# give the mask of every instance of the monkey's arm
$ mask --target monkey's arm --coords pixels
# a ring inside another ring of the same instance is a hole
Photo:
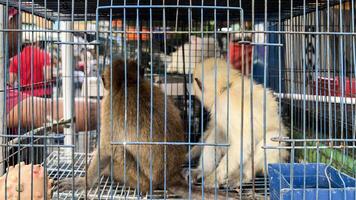
[[[185,157],[185,161],[188,162],[189,160],[189,153],[190,155],[191,160],[193,160],[197,159],[200,155],[203,147],[199,145],[195,145],[197,146],[192,147],[190,153],[188,152]]]
[[[199,157],[203,148],[205,147],[200,145],[195,145],[197,146],[192,147],[190,152],[191,156],[192,161],[193,160]],[[207,139],[211,133],[212,132],[208,130],[210,130],[209,127],[208,128],[204,133],[203,137],[200,140],[200,142],[204,142],[208,140]],[[189,160],[189,152],[188,152],[185,157],[185,161],[188,162]]]

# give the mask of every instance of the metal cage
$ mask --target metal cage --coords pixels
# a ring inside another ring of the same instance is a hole
[[[172,98],[184,122],[185,142],[148,141],[144,143],[129,141],[108,141],[110,148],[131,145],[184,145],[188,153],[196,145],[204,148],[227,149],[234,145],[228,138],[225,144],[217,142],[210,144],[204,140],[204,134],[213,127],[216,135],[216,117],[220,110],[210,110],[196,95],[193,90],[194,78],[193,72],[208,58],[226,60],[229,82],[234,69],[243,79],[235,84],[249,85],[248,90],[230,91],[227,85],[228,96],[234,94],[240,103],[227,101],[227,115],[240,116],[239,121],[230,123],[252,126],[249,132],[232,130],[224,135],[235,134],[240,146],[250,138],[260,134],[261,139],[251,139],[265,144],[257,150],[253,145],[246,153],[242,147],[228,157],[241,159],[245,156],[253,163],[257,154],[262,154],[263,162],[257,164],[265,171],[258,174],[252,166],[252,180],[245,181],[242,176],[234,178],[239,184],[232,187],[218,184],[216,175],[214,194],[222,193],[237,199],[356,199],[355,139],[356,131],[355,118],[356,106],[355,2],[348,0],[297,0],[283,1],[279,0],[191,1],[186,0],[114,1],[83,0],[79,1],[53,0],[15,1],[0,1],[0,60],[4,67],[0,71],[0,124],[2,132],[0,138],[0,199],[10,199],[15,197],[37,199],[26,195],[42,194],[41,199],[174,199],[180,196],[163,188],[152,188],[146,194],[121,182],[114,181],[112,169],[108,176],[98,176],[96,185],[84,189],[72,187],[70,191],[60,191],[58,185],[63,179],[75,177],[72,183],[80,176],[85,177],[92,158],[92,150],[100,148],[101,130],[109,127],[102,127],[101,102],[106,93],[101,77],[105,67],[111,67],[116,58],[135,60],[140,68],[141,78],[149,81],[151,87],[159,87],[167,98]],[[193,187],[198,189],[203,196],[209,190],[204,188],[204,181],[192,182],[191,172],[199,165],[199,160],[188,160],[182,168],[182,172],[188,172],[187,191],[189,195]],[[281,121],[275,123],[280,127],[286,127],[286,136],[281,135],[282,129],[277,130],[273,138],[266,138],[266,128],[272,115],[280,117]],[[286,160],[280,156],[277,163],[268,163],[268,157],[282,151],[289,152]],[[270,103],[266,93],[274,96],[277,113],[267,113]],[[28,176],[21,170],[22,162],[32,166]],[[38,181],[36,164],[40,165],[45,178]],[[264,109],[258,111],[248,102],[260,102]],[[236,174],[244,175],[243,165],[240,161]],[[258,87],[263,88],[263,96],[254,95]],[[215,90],[214,102],[220,101],[220,94]],[[213,166],[217,167],[216,155],[201,155],[203,159],[210,156],[216,158]],[[230,109],[230,105],[241,108],[241,113]],[[215,70],[215,82],[207,83],[216,86],[218,77]],[[126,171],[116,172],[126,176]],[[53,184],[46,185],[51,178]],[[167,121],[156,122],[166,125]]]

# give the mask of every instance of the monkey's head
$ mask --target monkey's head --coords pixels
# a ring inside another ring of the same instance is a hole
[[[117,91],[124,88],[125,86],[125,73],[126,75],[126,79],[127,87],[137,86],[137,81],[139,80],[143,80],[144,73],[144,69],[137,65],[136,61],[132,60],[127,60],[126,64],[123,59],[115,59],[112,64],[112,68],[111,69],[110,65],[106,66],[103,71],[101,76],[104,88],[106,91],[110,91],[111,86],[110,85],[112,82],[112,88],[113,92]],[[138,79],[138,74],[140,78]],[[125,71],[125,67],[126,65],[126,69]],[[112,72],[112,77],[111,75]]]
[[[193,86],[194,94],[207,108],[211,108],[214,103],[215,95],[219,96],[223,92],[225,91],[227,87],[231,82],[233,76],[230,76],[230,83],[228,83],[228,66],[226,61],[222,59],[209,58],[202,63],[196,65],[193,76]],[[236,70],[230,69],[230,74],[234,74]],[[216,78],[216,89],[215,86],[215,76]],[[204,94],[204,99],[202,98]]]

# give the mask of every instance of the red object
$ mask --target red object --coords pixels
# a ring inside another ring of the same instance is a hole
[[[33,84],[33,95],[43,97],[41,96],[51,95],[52,93],[49,81],[47,86],[45,89],[44,71],[44,67],[50,65],[51,61],[50,54],[46,52],[38,47],[34,46],[27,46],[21,51],[20,55],[14,56],[10,62],[9,72],[18,74],[18,80],[20,80],[20,86],[22,90],[27,93],[31,94],[31,84]],[[31,60],[33,64],[33,81],[31,81]],[[20,73],[18,71],[18,58],[19,56],[21,61],[20,66]]]
[[[83,71],[85,70],[85,62],[83,61],[78,61],[77,66],[78,66],[78,70]]]
[[[29,95],[25,93],[19,93],[17,89],[15,88],[7,87],[6,100],[6,114],[8,114],[18,103],[22,101],[28,97],[29,97]]]
[[[317,82],[318,80],[318,95],[327,96],[329,95],[328,88],[328,84],[330,79],[330,95],[333,96],[342,96],[342,87],[340,77],[331,78],[323,77],[318,77]],[[352,78],[345,78],[344,87],[344,96],[347,97],[356,97],[356,80]],[[314,80],[314,94],[316,94],[316,84]]]
[[[235,42],[230,42],[229,46],[230,52],[230,59],[231,63],[233,66],[233,68],[238,70],[242,72],[242,45]],[[253,48],[252,45],[245,44],[244,47],[244,55],[245,61],[244,59],[245,64],[244,73],[245,75],[249,74],[251,70],[252,56],[252,52]]]

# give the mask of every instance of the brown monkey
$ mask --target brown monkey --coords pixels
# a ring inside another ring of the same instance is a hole
[[[151,86],[150,82],[141,78],[137,80],[137,64],[132,61],[127,61],[126,80],[125,84],[125,61],[118,59],[112,65],[112,80],[110,67],[105,67],[102,77],[105,90],[103,99],[101,105],[101,118],[100,161],[98,157],[98,150],[95,150],[93,158],[87,171],[87,182],[89,187],[96,182],[99,177],[98,173],[98,163],[100,163],[101,171],[101,175],[110,175],[110,158],[113,158],[113,170],[114,174],[113,179],[130,187],[137,188],[144,193],[150,191],[150,181],[151,179],[153,189],[163,188],[165,176],[168,190],[184,197],[188,197],[188,186],[181,173],[181,167],[185,161],[186,147],[183,145],[156,145],[144,144],[134,145],[130,144],[124,145],[111,145],[111,141],[120,142],[184,142],[184,132],[183,123],[178,110],[174,105],[172,101],[167,97],[166,114],[164,109],[165,101],[164,93],[156,86]],[[61,181],[59,187],[61,191],[71,189],[71,179],[66,179]],[[75,189],[82,188],[85,186],[85,177],[75,179]],[[193,188],[192,198],[197,199],[201,199],[201,190]],[[126,99],[126,127],[125,124],[125,97]],[[225,194],[221,195],[219,194],[218,198],[225,198]],[[151,88],[153,93],[152,98],[152,109],[151,106]],[[209,199],[209,193],[204,196]],[[166,163],[164,155],[166,150]],[[136,101],[139,93],[139,101]],[[139,119],[137,119],[137,113],[139,113]],[[124,156],[126,161],[124,167]],[[210,194],[210,198],[215,197]],[[123,175],[126,170],[126,176]]]

